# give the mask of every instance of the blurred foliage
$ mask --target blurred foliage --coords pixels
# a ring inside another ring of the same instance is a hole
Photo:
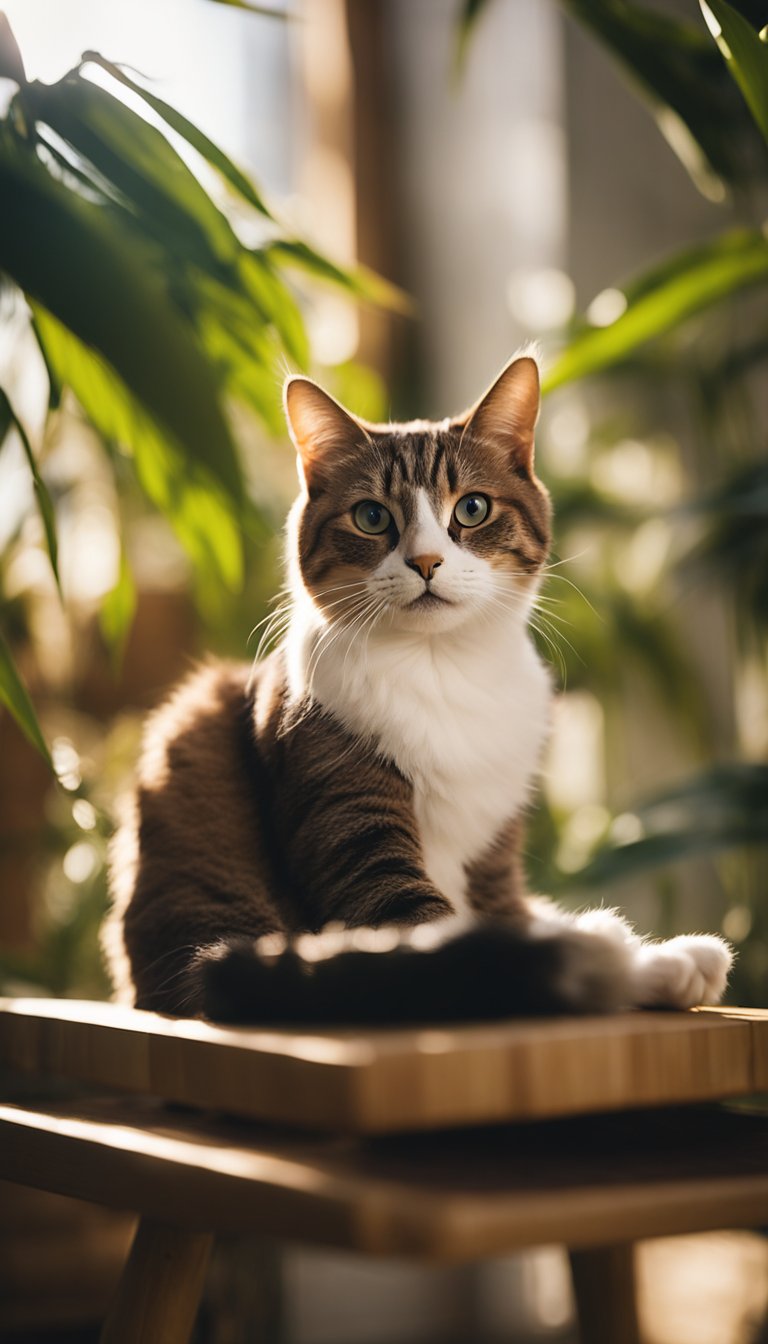
[[[156,696],[156,681],[178,675],[198,644],[241,655],[245,634],[271,598],[278,566],[277,541],[294,459],[268,442],[284,435],[280,385],[287,369],[308,370],[311,354],[304,311],[322,286],[348,299],[410,313],[408,297],[370,270],[345,268],[283,225],[259,187],[211,138],[134,73],[91,50],[55,84],[28,80],[9,22],[0,10],[0,79],[8,96],[0,108],[0,320],[6,326],[17,381],[39,363],[40,415],[10,381],[0,392],[0,450],[21,452],[32,487],[29,506],[8,503],[12,529],[0,540],[0,701],[55,774],[53,790],[38,780],[17,833],[2,826],[4,873],[17,884],[16,850],[36,894],[29,922],[30,954],[1,956],[0,981],[63,992],[104,993],[106,985],[96,952],[97,930],[106,905],[106,845],[115,797],[135,755],[141,711],[135,707],[118,716],[133,621],[145,622],[135,646],[149,651],[153,667],[135,670],[128,701]],[[363,414],[381,416],[384,390],[373,373],[349,363],[327,371],[327,381],[346,394],[353,385]],[[91,516],[110,530],[77,561],[71,549]],[[158,625],[144,629],[156,583],[164,593]],[[237,7],[274,18],[291,17],[280,8],[244,3]],[[108,645],[116,686],[110,688],[101,645]],[[47,582],[35,560],[46,552],[54,583]],[[9,790],[17,756],[7,755],[3,775]],[[148,525],[171,528],[182,552]],[[196,613],[190,609],[184,554],[190,567]],[[89,580],[87,566],[95,564],[111,577]],[[70,568],[59,565],[59,531]]]
[[[405,298],[369,272],[351,273],[284,230],[251,180],[198,127],[122,69],[95,52],[85,52],[80,65],[52,85],[28,80],[7,19],[0,13],[0,73],[18,86],[0,123],[0,272],[26,297],[33,331],[48,373],[50,409],[55,412],[68,388],[108,449],[129,457],[144,495],[170,523],[209,595],[212,585],[237,591],[243,579],[242,536],[260,529],[260,505],[248,494],[230,423],[236,402],[255,413],[270,433],[282,433],[279,369],[308,367],[309,346],[298,297],[289,277],[298,270],[358,298],[405,308]],[[21,435],[33,479],[57,582],[55,514],[28,437],[5,393],[0,393],[0,436],[13,424]],[[125,551],[117,584],[105,605],[101,628],[116,645],[124,642],[133,612],[129,563]],[[188,164],[181,142],[229,195],[228,207],[221,206]],[[7,653],[0,670],[7,705],[16,713],[18,676]],[[96,67],[109,87],[87,77]],[[22,726],[28,731],[31,708],[27,702]],[[134,101],[130,106],[119,96],[126,89]]]
[[[562,0],[565,10],[604,43],[646,101],[665,139],[684,165],[699,189],[714,200],[722,199],[727,185],[743,184],[767,165],[765,149],[704,27],[643,5],[614,0]],[[752,34],[750,25],[736,15]]]
[[[660,266],[616,290],[623,311],[607,326],[584,324],[573,332],[567,346],[545,376],[544,391],[548,392],[570,381],[603,371],[632,355],[647,342],[674,331],[690,318],[721,302],[730,301],[742,290],[752,290],[768,282],[768,238],[763,230],[738,230],[669,258]]]
[[[269,6],[257,4],[252,0],[215,0],[213,2],[232,7],[246,10],[267,17],[284,19],[286,16],[285,11]]]
[[[52,761],[48,747],[42,733],[28,692],[17,670],[7,642],[0,631],[0,699],[13,716],[29,742],[39,750],[44,759],[52,765]]]
[[[555,497],[559,545],[576,549],[567,571],[579,579],[562,595],[558,560],[534,618],[544,654],[558,653],[564,686],[595,698],[603,717],[607,754],[616,757],[622,715],[634,714],[638,685],[649,687],[672,732],[686,735],[701,771],[614,817],[599,803],[568,810],[544,797],[532,824],[529,866],[537,883],[577,903],[598,893],[609,903],[622,899],[615,887],[639,877],[656,881],[657,934],[681,931],[676,906],[676,865],[683,864],[693,883],[701,855],[716,861],[724,931],[740,948],[731,994],[745,1003],[765,1003],[768,974],[768,861],[768,768],[762,760],[719,760],[700,657],[686,642],[676,615],[686,594],[714,593],[733,624],[731,664],[735,694],[746,676],[768,685],[768,470],[764,424],[764,380],[768,354],[764,297],[768,271],[768,225],[763,214],[768,176],[768,4],[761,0],[700,0],[701,22],[627,0],[561,0],[562,9],[605,47],[640,94],[697,188],[739,220],[719,236],[673,255],[628,283],[614,283],[569,331],[544,380],[547,394],[600,376],[610,405],[612,380],[628,391],[634,381],[654,423],[592,429],[589,461],[575,474],[546,471]],[[606,487],[604,477],[622,437],[639,438],[657,462],[681,450],[676,436],[654,449],[674,391],[689,400],[688,470],[678,457],[676,490],[619,496]],[[492,0],[465,0],[458,11],[458,62],[466,60],[470,36]],[[639,580],[632,564],[656,547],[657,560]],[[591,560],[580,566],[578,544],[588,535]],[[740,745],[765,752],[759,731]]]
[[[723,0],[701,0],[702,11],[714,35],[727,66],[742,93],[752,115],[764,138],[768,143],[768,47],[749,21],[737,8]]]
[[[612,2],[586,5],[565,0],[565,7],[617,55],[652,102],[664,130],[665,107],[681,117],[701,151],[699,164],[682,154],[695,182],[712,196],[712,173],[730,189],[740,187],[740,213],[752,214],[756,227],[732,229],[707,243],[674,256],[611,295],[618,312],[605,326],[586,321],[574,328],[547,378],[548,389],[614,369],[640,379],[647,395],[674,381],[691,397],[694,426],[692,441],[701,476],[690,499],[669,507],[651,506],[652,514],[671,539],[668,558],[649,594],[627,596],[627,609],[636,612],[672,584],[681,591],[707,583],[739,618],[733,658],[736,684],[742,674],[739,659],[756,660],[763,681],[768,677],[765,635],[768,606],[768,482],[759,385],[767,357],[762,305],[747,302],[768,280],[768,235],[760,207],[768,177],[765,152],[753,153],[756,134],[768,139],[768,47],[756,30],[768,17],[762,6],[701,0],[705,24],[699,31],[638,6]],[[765,882],[768,835],[768,767],[760,761],[716,761],[688,779],[631,808],[630,814],[595,825],[590,856],[565,870],[549,863],[550,886],[577,899],[597,891],[613,902],[616,884],[644,875],[656,875],[659,906],[658,932],[670,915],[676,887],[673,864],[693,864],[700,855],[716,856],[725,906],[723,928],[741,950],[731,993],[744,1002],[766,1003],[768,903],[756,884]],[[624,656],[636,663],[643,648],[659,672],[655,685],[676,726],[698,695],[699,758],[705,763],[715,752],[696,660],[678,647],[676,660],[662,654],[665,637],[652,648],[645,632],[631,637],[636,618],[615,622],[615,601],[606,603],[607,588],[591,594],[611,625]],[[722,79],[711,71],[714,54],[743,96],[742,109],[723,114]],[[684,78],[668,83],[667,76],[686,47],[690,55]],[[592,690],[601,696],[600,663],[589,657]],[[657,611],[657,636],[675,631],[674,621]],[[668,37],[655,62],[650,57],[661,27]],[[747,342],[730,343],[734,328],[750,332]],[[720,321],[723,312],[738,315],[737,324]],[[543,831],[552,833],[554,818],[542,818]],[[751,134],[742,133],[744,118],[752,121]],[[718,353],[706,354],[697,368],[696,351]],[[558,829],[555,821],[553,854],[557,852]],[[742,169],[748,158],[752,181]]]
[[[676,153],[698,188],[711,199],[722,200],[727,188],[746,184],[767,172],[766,150],[703,25],[630,0],[560,0],[564,10],[602,42],[643,98],[671,149]],[[768,5],[762,0],[714,0],[709,6],[702,0],[702,10],[711,10],[734,51],[733,73],[765,135],[766,53],[756,34],[768,21]],[[472,32],[493,0],[461,0],[457,32],[457,62],[460,67],[465,61]]]
[[[764,844],[768,835],[768,765],[742,763],[715,766],[674,789],[666,791],[637,806],[632,816],[639,837],[619,845],[605,845],[573,879],[590,891],[611,885],[626,876],[633,877],[644,870],[698,854],[738,847],[747,844]]]
[[[768,462],[761,461],[727,478],[719,489],[689,503],[688,510],[693,515],[699,514],[707,520],[707,526],[703,536],[681,562],[684,566],[705,571],[708,579],[724,580],[733,593],[735,605],[742,614],[747,625],[768,634]]]

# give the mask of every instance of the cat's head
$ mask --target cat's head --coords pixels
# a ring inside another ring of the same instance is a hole
[[[548,494],[533,472],[534,432],[540,401],[538,369],[535,360],[526,354],[511,361],[477,404],[459,417],[439,422],[375,425],[357,419],[307,377],[290,377],[285,386],[285,408],[291,435],[297,449],[303,489],[291,516],[291,541],[293,572],[327,620],[350,622],[370,617],[389,628],[407,631],[452,629],[480,612],[525,616],[549,550],[551,513]]]

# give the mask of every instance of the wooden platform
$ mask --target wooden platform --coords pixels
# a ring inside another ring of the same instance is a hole
[[[130,1207],[146,1217],[182,1228],[231,1232],[255,1232],[380,1255],[394,1255],[428,1261],[467,1260],[540,1244],[564,1242],[572,1249],[600,1247],[639,1238],[719,1228],[768,1225],[768,1127],[764,1117],[724,1112],[718,1108],[586,1118],[427,1135],[364,1139],[279,1133],[268,1127],[189,1114],[174,1115],[156,1103],[113,1099],[34,1108],[0,1106],[0,1176],[116,1207]]]
[[[57,1077],[263,1121],[360,1134],[516,1121],[707,1101],[768,1090],[768,1010],[702,1010],[689,1013],[636,1013],[610,1017],[515,1021],[485,1025],[374,1031],[222,1028],[197,1020],[178,1020],[104,1003],[23,999],[0,1000],[0,1065],[39,1077]]]

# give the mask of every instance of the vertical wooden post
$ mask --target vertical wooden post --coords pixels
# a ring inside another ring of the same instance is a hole
[[[345,0],[346,25],[351,59],[350,107],[353,132],[351,150],[354,175],[357,246],[357,259],[389,279],[400,281],[397,228],[398,212],[398,164],[396,82],[393,72],[394,47],[391,39],[393,26],[397,21],[387,0]],[[360,345],[357,358],[375,368],[390,388],[394,376],[402,372],[402,345],[408,329],[390,313],[367,306],[360,313]]]
[[[634,1256],[634,1246],[630,1243],[569,1252],[579,1326],[580,1344],[642,1344],[637,1308]]]
[[[212,1240],[211,1234],[192,1232],[147,1219],[141,1219],[112,1305],[101,1333],[100,1344],[188,1344],[200,1301]]]

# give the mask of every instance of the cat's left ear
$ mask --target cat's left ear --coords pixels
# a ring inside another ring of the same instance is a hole
[[[286,381],[284,389],[284,408],[290,434],[298,453],[303,475],[310,492],[323,489],[335,464],[343,456],[354,452],[370,438],[364,426],[332,397],[310,379],[302,376],[293,376]]]
[[[531,473],[533,466],[535,428],[540,408],[540,385],[538,365],[533,357],[526,355],[512,359],[478,403],[456,422],[463,428],[462,439],[468,436],[502,450],[515,466]]]

